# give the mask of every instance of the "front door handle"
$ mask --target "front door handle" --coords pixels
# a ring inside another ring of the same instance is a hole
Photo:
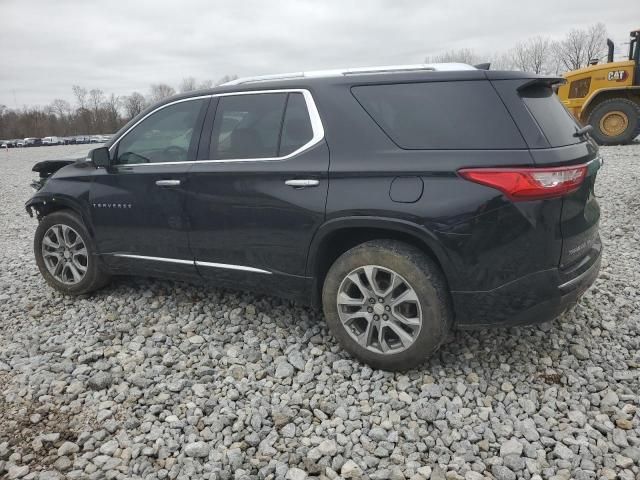
[[[285,184],[292,187],[297,188],[314,187],[319,185],[319,180],[313,179],[292,179],[287,181],[286,179]]]
[[[179,186],[181,183],[181,181],[177,179],[169,179],[165,180],[158,180],[154,183],[158,186],[163,187],[168,187]]]

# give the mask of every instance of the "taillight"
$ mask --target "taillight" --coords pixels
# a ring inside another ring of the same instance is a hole
[[[564,195],[578,189],[587,174],[587,164],[562,167],[543,168],[467,168],[457,171],[465,179],[500,190],[512,201],[522,201],[551,198]]]

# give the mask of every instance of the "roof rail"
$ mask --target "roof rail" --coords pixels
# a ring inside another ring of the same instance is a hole
[[[323,70],[266,75],[240,78],[222,84],[219,86],[229,86],[257,82],[303,78],[312,78],[353,75],[402,72],[425,71],[446,71],[475,70],[476,68],[470,65],[462,63],[434,63],[430,64],[417,64],[365,67],[360,67],[344,69]]]

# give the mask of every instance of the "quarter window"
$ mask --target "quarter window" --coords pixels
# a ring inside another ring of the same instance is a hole
[[[488,81],[453,81],[451,82],[438,82],[358,86],[352,88],[353,94],[366,111],[387,135],[402,149],[516,149],[525,147],[524,141],[504,105],[491,85]]]
[[[122,138],[118,144],[116,164],[137,164],[167,162],[176,162],[189,160],[189,151],[193,134],[198,122],[198,117],[207,99],[199,99],[180,102],[163,108],[149,116]]]
[[[305,100],[302,93],[290,93],[288,99],[283,124],[279,156],[284,156],[290,154],[310,141],[313,137],[313,132]]]
[[[313,134],[304,96],[300,93],[269,93],[226,96],[220,97],[213,126],[210,153],[210,159],[244,159],[275,158],[288,155],[307,143],[313,138]]]

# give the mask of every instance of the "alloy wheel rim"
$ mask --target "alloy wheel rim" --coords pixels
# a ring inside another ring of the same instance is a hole
[[[398,353],[407,349],[416,341],[422,327],[423,314],[416,291],[405,278],[389,268],[373,265],[365,265],[355,269],[345,276],[338,289],[337,302],[338,315],[345,329],[358,344],[370,351],[385,355]]]
[[[42,240],[41,245],[42,256],[46,267],[49,273],[58,281],[66,285],[74,285],[82,281],[86,274],[89,263],[88,251],[85,242],[77,231],[68,225],[61,224],[57,224],[50,227],[45,233]]]
[[[624,112],[620,111],[611,111],[603,116],[600,122],[600,129],[608,136],[614,137],[622,134],[626,129],[628,125],[628,117]]]

